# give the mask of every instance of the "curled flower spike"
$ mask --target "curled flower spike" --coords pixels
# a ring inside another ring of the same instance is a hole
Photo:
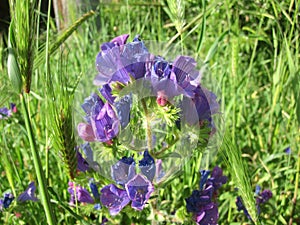
[[[20,194],[17,200],[18,202],[33,201],[38,201],[38,200],[35,195],[36,188],[35,183],[34,181],[30,183],[28,187],[24,192]]]

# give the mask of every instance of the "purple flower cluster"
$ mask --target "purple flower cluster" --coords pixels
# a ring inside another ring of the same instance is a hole
[[[152,183],[155,177],[158,178],[161,174],[161,166],[159,161],[155,164],[154,160],[148,152],[149,151],[145,151],[142,158],[139,162],[139,167],[141,171],[141,175],[136,173],[135,162],[133,157],[124,157],[111,167],[111,175],[113,179],[120,187],[120,188],[114,184],[110,184],[101,189],[101,193],[100,200],[103,205],[109,209],[111,215],[115,215],[119,213],[123,208],[131,202],[131,207],[137,210],[142,210],[145,206],[151,195],[154,190],[154,187]]]
[[[129,123],[130,118],[131,100],[130,96],[125,96],[123,100],[116,102],[116,97],[111,93],[116,89],[120,89],[136,80],[143,79],[150,84],[150,91],[155,94],[158,105],[164,106],[170,102],[176,96],[183,95],[189,104],[184,104],[185,110],[189,115],[183,115],[187,122],[194,123],[195,120],[190,118],[190,111],[196,111],[198,119],[197,121],[206,121],[212,122],[211,116],[219,111],[219,104],[215,95],[200,84],[201,72],[196,69],[196,62],[192,57],[179,55],[173,62],[166,61],[163,57],[152,55],[137,35],[132,42],[127,43],[129,35],[125,34],[115,38],[109,42],[102,44],[100,53],[96,56],[96,67],[99,73],[94,80],[94,84],[100,86],[99,91],[106,101],[105,104],[97,94],[93,93],[90,97],[86,98],[82,107],[86,114],[86,123],[79,123],[78,128],[79,136],[84,140],[90,142],[97,141],[111,143],[111,140],[118,135],[120,127],[123,128]]]
[[[213,170],[211,174],[210,178],[208,178],[210,171],[204,170],[200,171],[201,175],[200,186],[199,190],[194,190],[189,198],[186,199],[186,205],[187,211],[193,213],[193,219],[197,224],[204,225],[210,224],[211,225],[216,225],[219,217],[218,211],[218,207],[216,201],[217,191],[221,186],[227,182],[227,177],[223,175],[222,169],[216,166]]]
[[[260,206],[268,201],[272,196],[273,195],[271,190],[268,189],[261,191],[260,185],[259,187],[257,184],[255,193],[256,197],[256,205],[257,213],[260,214],[261,212]],[[243,211],[243,212],[250,221],[253,221],[248,211],[243,202],[242,198],[239,195],[236,200],[236,204],[238,211]]]
[[[16,113],[17,111],[16,105],[12,103],[10,103],[10,108],[4,107],[0,108],[0,120],[3,119],[7,118],[12,116],[12,113]]]

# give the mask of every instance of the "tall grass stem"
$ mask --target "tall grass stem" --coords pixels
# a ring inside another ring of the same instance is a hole
[[[34,135],[29,115],[29,106],[27,109],[25,97],[23,94],[20,94],[20,100],[21,102],[24,115],[25,124],[29,141],[30,145],[31,152],[33,159],[34,166],[38,182],[39,189],[41,197],[41,199],[45,212],[47,220],[48,225],[56,225],[56,218],[54,212],[51,207],[50,198],[47,189],[46,181],[45,176],[43,172],[41,161],[34,137]]]

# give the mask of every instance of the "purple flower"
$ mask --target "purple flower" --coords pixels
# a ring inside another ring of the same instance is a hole
[[[77,148],[77,169],[82,172],[85,172],[89,170],[90,168],[88,162],[84,159],[82,155],[78,150]]]
[[[288,147],[284,150],[285,153],[289,155],[290,153],[291,155],[291,149],[292,148]]]
[[[223,172],[221,168],[217,166],[215,168],[214,166],[213,172],[212,170],[211,176],[212,177],[208,178],[206,185],[210,185],[210,184],[214,187],[215,191],[221,187],[221,186],[227,182],[227,177],[225,176],[223,176]]]
[[[121,54],[121,59],[122,63],[125,68],[127,73],[133,78],[136,80],[142,78],[146,76],[150,73],[150,67],[152,63],[154,56],[150,54],[142,41],[141,41],[137,38],[135,38],[132,42],[125,45],[123,50]]]
[[[95,141],[95,137],[94,133],[93,128],[90,124],[83,123],[79,123],[77,127],[78,133],[81,138],[85,141],[89,142],[93,142]]]
[[[193,91],[200,82],[201,73],[197,70],[196,69],[196,61],[192,58],[188,56],[178,56],[174,61],[172,67],[172,71],[175,75],[177,84],[183,89],[184,89],[186,93],[188,96],[192,96],[193,94],[192,90]]]
[[[259,205],[264,203],[268,201],[272,196],[273,195],[271,190],[267,189],[265,191],[264,189],[261,193],[260,192],[256,198],[256,204]]]
[[[98,95],[94,94],[87,98],[82,106],[87,115],[86,119],[88,123],[80,123],[78,126],[78,132],[80,137],[87,141],[93,141],[108,142],[118,134],[119,130],[119,121],[114,111],[109,103],[104,104]]]
[[[208,170],[200,170],[201,177],[199,185],[201,191],[202,189],[203,191],[203,188],[207,180],[209,175],[210,175],[210,171]]]
[[[162,160],[160,159],[159,158],[156,162],[156,174],[155,172],[156,176],[156,182],[158,182],[164,177],[165,173],[163,170],[162,165]]]
[[[12,116],[12,110],[7,108],[8,107],[2,107],[4,108],[0,108],[0,119],[7,118]]]
[[[252,220],[252,219],[242,200],[242,199],[239,195],[236,199],[236,204],[238,211],[243,211],[244,213],[251,222]]]
[[[209,203],[209,204],[202,207],[200,211],[195,214],[194,217],[193,216],[195,222],[200,225],[217,225],[218,220],[219,216],[217,204],[215,203]]]
[[[202,86],[199,85],[194,91],[194,97],[192,98],[196,108],[198,114],[199,120],[208,120],[212,117],[210,116],[219,112],[219,103],[217,102],[217,98],[215,94],[211,92]]]
[[[128,124],[130,121],[130,113],[132,106],[132,95],[130,94],[124,96],[114,103],[114,105],[116,109],[117,115],[118,113],[118,118],[120,122],[121,126],[121,128],[125,128]]]
[[[119,213],[130,201],[126,191],[122,189],[120,189],[113,184],[110,184],[101,189],[101,193],[100,200],[103,205],[109,209],[111,215],[115,215]]]
[[[89,185],[95,200],[97,201],[100,197],[100,196],[97,185],[95,184],[93,179],[91,179]]]
[[[34,181],[30,183],[28,187],[24,192],[20,194],[17,200],[17,201],[22,202],[29,201],[27,200],[34,201],[38,201],[38,200],[35,195],[36,188],[35,183]]]
[[[99,113],[92,116],[91,122],[92,128],[93,126],[94,133],[96,140],[102,142],[106,142],[112,139],[118,134],[119,130],[119,121],[114,111],[109,103],[105,103],[103,107],[101,109]]]
[[[0,210],[1,212],[3,208],[8,208],[14,199],[14,196],[10,193],[5,193],[3,196],[5,197],[2,199],[0,199]]]
[[[201,225],[205,225],[209,224],[216,225],[219,217],[217,204],[215,201],[216,199],[212,196],[216,196],[216,192],[218,188],[220,188],[222,184],[226,183],[227,177],[223,176],[223,172],[220,168],[216,166],[213,170],[209,179],[208,177],[211,171],[203,170],[200,171],[201,176],[200,185],[199,184],[200,190],[194,190],[189,198],[186,199],[186,204],[187,212],[192,212],[194,221]]]
[[[151,156],[148,151],[144,151],[143,159],[139,161],[139,167],[144,175],[149,179],[147,180],[153,181],[156,171],[156,167],[154,159]]]
[[[135,163],[133,158],[131,157],[124,157],[120,160],[117,163],[111,167],[111,175],[115,182],[123,186],[131,179],[136,175],[135,168]]]
[[[70,194],[71,195],[70,202],[71,205],[75,205],[75,202],[77,198],[78,202],[84,203],[88,203],[93,204],[94,202],[94,201],[89,192],[84,188],[80,186],[77,186],[75,187],[73,182],[69,182],[69,186],[68,191]],[[74,191],[75,189],[75,193]]]
[[[131,207],[137,210],[142,210],[145,206],[146,203],[150,197],[151,194],[154,190],[152,183],[143,176],[139,174],[138,174],[125,184],[125,188],[129,197],[132,202]]]
[[[112,96],[112,90],[109,84],[104,84],[100,90],[99,90],[102,95],[110,104],[114,104],[115,97]]]
[[[201,211],[201,209],[212,202],[212,198],[213,192],[214,190],[212,186],[208,186],[203,190],[194,190],[189,198],[186,199],[186,207],[188,212],[190,212],[197,213]]]

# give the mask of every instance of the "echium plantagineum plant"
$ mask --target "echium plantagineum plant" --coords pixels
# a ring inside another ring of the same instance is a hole
[[[100,53],[96,56],[96,66],[98,73],[93,82],[99,88],[83,101],[82,108],[84,112],[83,120],[77,126],[78,135],[86,142],[80,147],[85,151],[86,159],[78,151],[78,169],[83,172],[90,171],[96,172],[106,179],[97,181],[103,185],[98,193],[98,189],[95,185],[91,186],[95,199],[91,197],[86,189],[71,183],[69,189],[72,205],[77,201],[73,198],[78,197],[78,202],[87,203],[100,203],[99,209],[108,209],[111,216],[123,213],[135,213],[140,212],[147,208],[154,210],[157,206],[155,202],[159,189],[166,182],[174,178],[176,173],[195,151],[201,152],[208,144],[209,140],[217,130],[212,116],[219,113],[219,105],[216,95],[204,87],[200,82],[202,74],[197,67],[197,63],[192,57],[180,55],[170,62],[162,56],[152,54],[137,35],[132,42],[127,43],[129,35],[125,34],[115,38],[109,42],[102,44]],[[200,220],[205,220],[210,211],[214,211],[213,224],[217,224],[218,215],[217,204],[214,197],[217,189],[226,182],[226,178],[219,167],[215,167],[210,178],[200,185],[199,195],[194,195],[186,200],[187,211],[195,214],[191,219],[202,224]],[[209,192],[206,206],[191,206],[192,202],[198,202]],[[195,215],[202,218],[194,219]]]

